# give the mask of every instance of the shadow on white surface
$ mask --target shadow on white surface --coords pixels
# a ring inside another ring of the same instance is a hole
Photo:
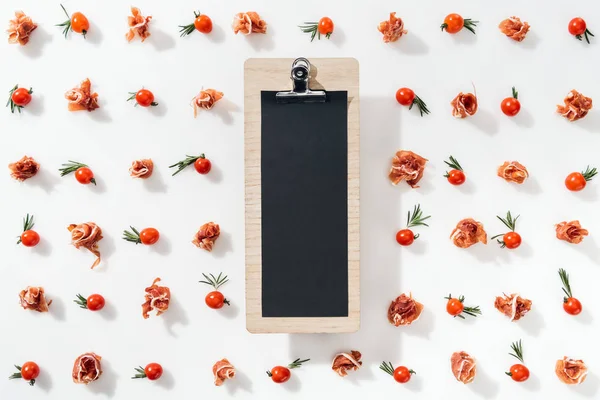
[[[476,191],[476,185],[472,183],[472,182],[467,176],[467,178],[464,184],[457,186],[456,185],[456,189],[465,195],[471,195],[475,193]]]
[[[223,122],[227,125],[231,125],[234,121],[233,114],[240,113],[241,109],[238,105],[228,99],[223,97],[216,106],[212,110],[217,116],[221,118]]]
[[[152,106],[147,108],[147,112],[151,114],[156,117],[161,117],[167,114],[168,108],[166,104],[159,99],[161,98],[156,98],[156,102],[158,103],[158,106]]]
[[[519,192],[528,194],[535,195],[542,193],[542,188],[539,182],[535,176],[529,176],[523,184],[515,184],[511,182],[509,183],[516,188]]]
[[[522,108],[517,116],[513,117],[512,118],[516,125],[523,128],[532,128],[534,125],[534,121],[533,116],[526,108]]]
[[[227,381],[224,385],[230,394],[234,394],[239,391],[251,393],[252,391],[252,382],[244,372],[237,370],[235,378]]]
[[[27,183],[30,183],[35,186],[39,187],[47,193],[51,193],[54,189],[55,185],[56,185],[60,182],[60,178],[45,168],[40,168],[39,172],[32,178],[27,181]]]
[[[235,319],[238,315],[240,310],[236,303],[234,302],[230,302],[232,303],[228,306],[226,305],[222,308],[221,313],[225,318],[230,319]],[[229,301],[230,299],[226,297]]]
[[[65,306],[62,300],[58,297],[49,294],[47,297],[48,300],[53,300],[49,307],[49,312],[53,318],[59,321],[65,321]]]
[[[52,249],[51,245],[49,241],[44,239],[45,238],[41,238],[40,242],[32,249],[33,252],[41,256],[46,257],[50,256],[52,253]]]
[[[520,383],[519,384],[528,391],[535,392],[539,391],[541,388],[541,384],[540,379],[536,376],[538,375],[532,374],[534,375],[530,375],[530,377],[527,381]]]
[[[275,44],[273,38],[273,29],[270,24],[267,29],[267,34],[253,33],[246,36],[239,34],[236,36],[245,36],[239,40],[246,40],[255,51],[268,50],[272,50]]]
[[[424,379],[420,376],[419,375],[419,371],[416,371],[416,374],[414,374],[409,382],[403,385],[407,389],[412,392],[420,392],[423,390],[424,384]]]
[[[33,98],[31,102],[26,107],[23,112],[29,114],[36,116],[40,116],[43,112],[44,106],[44,98],[43,94],[40,94],[36,93],[35,88],[33,88]]]
[[[223,176],[221,168],[218,166],[213,164],[210,171],[206,176],[207,179],[213,183],[218,183],[222,181]]]
[[[105,303],[105,305],[103,309],[97,312],[98,313],[100,314],[102,318],[108,321],[114,321],[117,317],[118,316],[117,309],[110,301]]]
[[[104,37],[102,32],[99,27],[90,22],[90,28],[86,35],[84,40],[98,47],[102,42]],[[72,31],[69,34],[69,40],[78,39],[74,36],[82,36]]]
[[[469,389],[481,397],[485,399],[492,399],[497,397],[499,390],[499,385],[496,381],[492,380],[485,370],[478,365],[477,374],[475,378],[472,383],[468,384]]]
[[[160,169],[155,167],[152,174],[150,178],[147,179],[143,179],[143,184],[146,189],[150,192],[155,193],[167,193],[167,187],[163,178],[163,174]]]
[[[35,379],[35,387],[36,387],[47,393],[52,389],[53,385],[51,373],[50,371],[46,371],[41,373],[40,373],[39,377]]]
[[[165,236],[161,236],[157,243],[156,243],[150,247],[151,251],[159,254],[160,255],[166,256],[170,254],[171,252],[171,248],[172,248],[170,240],[166,237]]]
[[[473,116],[465,118],[467,121],[473,125],[479,130],[487,134],[492,135],[499,133],[499,125],[495,117],[492,113],[485,109],[478,109],[477,113]]]
[[[176,337],[178,336],[174,329],[175,325],[185,326],[189,324],[189,320],[185,311],[176,299],[171,299],[168,311],[161,315],[163,319],[165,326],[167,330],[170,335]]]
[[[533,250],[532,246],[528,243],[527,242],[523,242],[517,249],[512,250],[504,249],[511,253],[509,254],[514,254],[520,257],[527,258],[529,258],[533,256]]]
[[[102,394],[110,398],[114,397],[116,391],[117,381],[118,377],[111,365],[104,357],[101,362],[102,364],[102,374],[97,381],[91,383],[87,385],[87,389],[92,392],[96,394]]]
[[[518,324],[528,335],[536,337],[539,336],[540,332],[545,328],[545,323],[544,319],[539,311],[535,307],[535,302],[532,305],[532,310],[526,314],[523,318],[517,321],[511,322]]]
[[[534,31],[536,30],[530,30],[527,34],[525,39],[522,42],[510,41],[514,42],[514,46],[522,47],[528,50],[532,50],[536,48],[541,41],[540,40],[540,36]]]
[[[20,51],[26,56],[32,58],[38,58],[43,54],[45,45],[53,40],[52,35],[46,31],[44,27],[38,25],[35,31],[31,34],[29,42],[24,46],[19,46]]]
[[[173,389],[175,386],[175,380],[173,374],[168,370],[164,370],[162,375],[160,379],[156,381],[156,385],[168,390]]]
[[[494,239],[494,241],[488,240],[488,244],[478,243],[466,249],[456,249],[460,252],[465,252],[474,257],[481,263],[492,263],[497,261],[498,257],[506,257],[507,253],[503,251],[495,251],[498,249],[490,248],[490,246],[499,246]]]
[[[221,233],[219,237],[215,243],[212,253],[215,257],[220,258],[224,257],[228,253],[233,252],[233,246],[231,236],[228,232],[221,231]]]
[[[573,197],[574,196],[585,201],[594,202],[598,200],[598,195],[597,186],[595,185],[589,185],[591,186],[587,186],[583,191],[573,193]]]
[[[462,45],[474,45],[477,40],[477,35],[472,33],[466,29],[462,29],[461,31],[455,34],[449,34],[445,31],[441,32],[443,34],[452,36],[452,38],[457,44]],[[474,27],[476,33],[479,29],[479,27]]]
[[[289,392],[298,392],[301,390],[302,386],[302,381],[300,377],[296,376],[297,375],[295,374],[300,372],[297,370],[293,370],[291,378],[287,382],[282,385],[285,390]]]
[[[592,109],[584,118],[577,121],[571,122],[565,120],[565,122],[571,123],[580,128],[589,132],[595,133],[600,132],[600,113]]]
[[[114,253],[116,249],[114,239],[111,235],[106,235],[105,231],[103,231],[103,239],[98,243],[101,254],[102,261],[100,265],[93,269],[101,272],[106,272],[107,267],[110,265],[110,258]]]
[[[89,118],[97,122],[104,123],[108,123],[112,122],[112,118],[107,112],[103,103],[99,108],[91,112],[83,111],[88,114],[89,114]]]
[[[347,381],[356,386],[360,386],[363,381],[372,381],[376,379],[372,369],[366,366],[363,361],[363,366],[357,371],[349,371],[347,376],[341,379]],[[378,365],[381,361],[373,362],[373,363]],[[331,372],[333,375],[334,373],[332,370]]]
[[[588,257],[593,263],[597,264],[600,260],[600,249],[597,244],[593,236],[588,236],[582,242],[578,244],[564,243],[564,244],[569,246],[580,252]]]
[[[435,190],[435,186],[432,184],[433,180],[437,178],[436,171],[431,167],[428,173],[424,174],[422,180],[418,183],[419,187],[415,189],[408,187],[408,191],[415,190],[424,195],[430,194]],[[407,189],[405,181],[398,184],[401,185],[405,190]]]
[[[421,255],[426,253],[428,248],[428,241],[422,237],[419,237],[414,241],[412,245],[405,247],[404,247],[407,251],[412,253]],[[421,235],[426,235],[426,233],[418,233]]]
[[[165,51],[174,48],[176,44],[175,39],[170,35],[159,29],[155,27],[151,27],[151,36],[147,40],[154,46],[156,50],[161,51]]]
[[[412,55],[421,55],[425,54],[429,52],[429,47],[426,42],[421,39],[416,35],[409,30],[409,33],[401,37],[398,41],[391,43],[385,44],[405,54]]]
[[[396,329],[401,330],[410,336],[416,336],[424,338],[429,338],[430,334],[434,329],[435,323],[435,319],[433,314],[429,308],[425,307],[422,312],[418,320],[414,322],[410,326],[402,327],[403,326],[395,328]]]
[[[225,38],[225,31],[221,26],[217,25],[213,25],[213,30],[207,36],[206,34],[207,37],[210,41],[218,44],[224,42]]]
[[[593,373],[588,373],[586,380],[582,383],[578,385],[569,385],[569,389],[578,394],[591,398],[595,398],[598,391],[600,385],[600,381],[597,375]]]
[[[346,36],[343,30],[344,29],[342,29],[338,27],[334,27],[334,31],[330,37],[330,41],[335,45],[339,47],[343,46],[343,45],[346,41]],[[321,40],[328,40],[325,36],[321,35]],[[309,36],[308,33],[307,36]]]
[[[593,322],[593,317],[592,315],[587,308],[583,308],[580,314],[576,316],[574,316],[574,318],[578,323],[586,325],[591,325]]]

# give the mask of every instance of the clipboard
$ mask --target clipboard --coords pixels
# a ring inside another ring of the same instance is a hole
[[[357,60],[351,58],[293,59],[255,59],[247,59],[244,67],[245,191],[246,327],[250,333],[341,333],[358,331],[360,324],[359,165],[359,72]]]

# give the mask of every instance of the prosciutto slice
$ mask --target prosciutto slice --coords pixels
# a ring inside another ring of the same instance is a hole
[[[220,229],[219,225],[213,222],[209,222],[202,225],[196,233],[192,242],[196,247],[203,249],[209,252],[212,250],[216,241],[220,235]]]
[[[239,13],[234,16],[234,19],[232,24],[232,28],[235,34],[241,33],[245,35],[248,35],[252,33],[260,33],[265,34],[267,29],[267,23],[261,19],[258,13],[251,11],[244,13]]]
[[[588,368],[582,360],[576,360],[565,356],[561,359],[557,360],[555,367],[555,371],[557,376],[561,382],[571,385],[580,384],[585,381],[588,373]]]
[[[340,353],[335,356],[332,363],[332,368],[338,375],[342,377],[347,376],[348,371],[355,371],[359,369],[362,365],[361,357],[361,353],[352,349],[350,353]]]
[[[170,298],[171,296],[169,287],[161,286],[155,284],[161,280],[160,278],[156,278],[153,282],[151,286],[145,289],[145,301],[142,305],[142,314],[144,319],[149,319],[149,313],[155,309],[157,310],[156,317],[167,311],[170,303]]]
[[[518,184],[522,184],[529,176],[527,168],[523,165],[516,161],[506,161],[497,169],[497,175],[502,178],[509,182],[513,182]]]
[[[93,352],[89,352],[81,355],[75,360],[72,372],[73,381],[78,384],[84,384],[86,385],[99,379],[102,373],[101,362],[101,357]]]
[[[34,23],[31,18],[26,15],[23,11],[15,11],[15,19],[9,21],[9,27],[7,31],[8,35],[8,43],[13,44],[17,44],[24,46],[29,42],[29,37],[32,32],[37,28],[37,24]]]
[[[16,180],[21,182],[33,177],[39,172],[40,166],[32,157],[24,156],[18,161],[14,163],[9,163],[8,167],[11,173],[11,177]]]
[[[518,42],[525,40],[526,35],[530,28],[530,25],[526,22],[522,22],[517,16],[513,16],[502,21],[499,25],[500,31],[508,37]]]
[[[589,233],[587,229],[583,229],[579,221],[575,220],[570,222],[564,221],[556,225],[556,236],[559,240],[563,240],[574,244],[578,244],[582,242],[585,236],[588,236]]]
[[[388,319],[390,323],[396,326],[409,325],[419,318],[424,308],[422,304],[414,300],[411,295],[402,294],[392,301],[388,309]]]
[[[564,105],[557,105],[557,112],[570,121],[575,121],[585,117],[592,108],[592,99],[583,95],[577,91],[573,89],[569,93],[564,99]]]
[[[65,97],[68,101],[68,107],[69,111],[79,111],[86,110],[89,112],[99,108],[98,101],[98,94],[91,91],[91,82],[88,78],[81,83],[79,87],[76,87],[66,92]]]
[[[214,89],[206,89],[200,91],[192,100],[191,104],[193,108],[194,112],[194,117],[196,118],[199,109],[209,110],[213,108],[214,104],[223,98],[224,94],[223,92],[220,92]]]
[[[89,251],[97,257],[91,268],[95,268],[101,261],[101,255],[99,250],[98,243],[102,238],[102,229],[92,222],[77,224],[72,224],[67,227],[71,234],[72,245],[78,249],[82,247]]]
[[[450,360],[452,372],[455,378],[460,382],[465,384],[471,383],[474,379],[476,374],[476,363],[474,359],[467,353],[463,351],[453,353]]]
[[[520,319],[526,315],[531,309],[532,301],[522,297],[517,294],[513,294],[509,295],[503,294],[505,295],[496,297],[495,303],[494,305],[496,309],[508,317],[509,317],[511,321],[516,321]]]
[[[453,108],[452,111],[452,115],[457,118],[465,118],[469,116],[473,116],[477,111],[478,107],[478,103],[477,98],[474,94],[470,93],[464,93],[460,92],[450,103]]]
[[[221,386],[225,380],[230,379],[234,379],[236,371],[233,365],[225,358],[216,362],[212,369],[214,377],[214,382],[216,386]]]
[[[39,312],[49,312],[49,307],[53,300],[47,301],[45,297],[44,287],[34,287],[28,286],[26,289],[21,291],[19,295],[20,300],[20,304],[23,308],[27,310],[31,310]]]
[[[152,18],[151,16],[145,17],[142,14],[139,8],[135,7],[131,7],[132,16],[128,16],[128,24],[130,28],[126,35],[127,42],[130,42],[134,39],[136,35],[140,38],[142,42],[151,35],[149,31],[149,24]]]
[[[454,244],[456,246],[460,248],[467,248],[475,244],[480,242],[487,245],[487,234],[482,224],[479,222],[471,218],[467,218],[458,222],[450,237]]]
[[[392,166],[389,172],[389,178],[393,185],[396,185],[402,181],[404,181],[413,188],[418,188],[418,183],[421,179],[423,177],[425,166],[428,160],[411,151],[398,150],[392,160]]]
[[[382,21],[378,26],[378,31],[383,34],[383,43],[395,42],[403,35],[408,33],[408,31],[404,29],[404,24],[401,18],[396,17],[396,12],[391,12],[388,21]]]
[[[129,170],[131,176],[134,178],[146,179],[150,177],[152,174],[154,166],[152,159],[142,159],[140,160],[133,161],[131,166]]]

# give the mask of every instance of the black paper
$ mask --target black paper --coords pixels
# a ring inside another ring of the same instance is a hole
[[[348,260],[347,177],[347,91],[327,92],[327,102],[321,103],[277,104],[275,91],[263,91],[261,98],[262,117],[261,150],[262,222],[262,317],[348,317]]]

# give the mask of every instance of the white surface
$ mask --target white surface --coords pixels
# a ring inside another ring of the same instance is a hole
[[[356,398],[404,396],[416,399],[476,399],[481,398],[578,399],[598,396],[600,361],[597,344],[599,267],[597,202],[599,178],[580,194],[567,193],[562,182],[567,173],[600,163],[598,156],[600,122],[597,110],[578,123],[568,123],[553,112],[572,87],[594,98],[600,98],[594,71],[600,60],[597,37],[592,45],[578,42],[567,33],[568,19],[581,14],[592,31],[600,27],[597,3],[592,1],[422,2],[344,2],[206,1],[200,10],[214,19],[214,34],[179,38],[177,25],[191,22],[197,2],[136,1],[144,13],[154,17],[148,42],[125,42],[127,6],[121,2],[65,1],[68,11],[83,10],[92,23],[87,42],[75,34],[65,41],[55,24],[64,21],[58,2],[24,1],[0,2],[0,14],[5,21],[21,8],[41,25],[27,48],[1,44],[0,88],[7,90],[17,83],[35,88],[34,100],[22,116],[1,112],[0,163],[5,165],[28,153],[42,164],[41,175],[23,185],[12,181],[7,172],[0,177],[1,208],[0,251],[2,255],[0,375],[13,373],[12,364],[35,359],[43,369],[37,387],[0,378],[2,399],[128,398],[161,399],[231,398]],[[362,329],[352,335],[252,336],[244,329],[243,146],[243,62],[247,57],[352,56],[361,62],[362,204]],[[501,251],[494,243],[461,251],[447,239],[456,222],[469,215],[483,222],[490,235],[504,231],[496,216],[509,210],[521,215],[518,226],[525,242],[517,252]],[[391,186],[386,177],[391,157],[398,148],[410,149],[430,159],[420,190]],[[68,223],[96,221],[106,234],[100,245],[105,264],[91,272],[92,255],[69,246]],[[427,307],[421,319],[411,327],[394,328],[385,319],[389,301],[408,290]],[[173,292],[173,306],[163,317],[141,319],[144,289],[158,275]],[[423,235],[410,249],[397,247],[393,237],[416,202],[432,215],[431,228],[417,229]],[[101,109],[93,113],[69,113],[62,94],[88,76],[100,97]],[[105,375],[89,388],[71,383],[72,360],[87,350],[102,355]],[[202,302],[208,288],[198,283],[202,272],[226,272],[232,280],[222,289],[233,305],[220,313],[206,308]],[[588,380],[578,388],[565,387],[554,375],[554,361],[564,355],[585,359],[591,371]],[[493,308],[494,295],[516,291],[533,300],[533,311],[523,320],[513,324]],[[235,11],[256,10],[269,24],[268,35],[244,38],[232,34],[229,24]],[[26,285],[43,285],[54,302],[48,315],[20,310],[16,296]],[[449,368],[450,354],[463,349],[478,359],[476,382],[466,387],[454,380]],[[522,338],[532,378],[525,384],[515,384],[503,373],[514,362],[508,355],[510,342]],[[481,108],[473,119],[453,120],[448,102],[460,91],[471,91],[471,81],[476,85]],[[189,153],[206,152],[215,167],[205,178],[190,170],[172,178],[167,167]],[[558,267],[568,268],[575,293],[584,304],[584,313],[575,319],[562,312]],[[97,175],[98,187],[82,187],[71,177],[59,178],[57,168],[69,158],[89,163]],[[484,316],[466,321],[453,320],[445,312],[444,295],[464,293],[468,304],[480,304]],[[579,247],[556,241],[552,225],[565,219],[580,219],[591,234]],[[363,351],[364,368],[343,380],[329,369],[334,353],[352,349]],[[312,43],[295,25],[328,14],[337,25],[332,39]],[[161,231],[161,244],[151,249],[121,241],[121,231],[129,226],[154,226]],[[375,26],[392,11],[404,18],[409,34],[395,44],[383,44]],[[480,20],[477,37],[465,32],[454,37],[439,31],[441,20],[452,11]],[[189,243],[197,227],[210,219],[220,223],[223,233],[211,255]],[[425,118],[395,104],[394,93],[399,86],[411,86],[428,104],[433,114]],[[496,166],[514,158],[529,167],[532,178],[520,188],[495,177]],[[194,120],[188,101],[204,86],[223,90],[226,99]],[[25,213],[34,213],[43,243],[33,250],[13,245]],[[298,357],[313,358],[284,385],[274,385],[263,370]],[[504,37],[496,27],[502,19],[517,14],[533,26],[525,42],[518,44]],[[211,365],[225,356],[239,369],[238,379],[217,389],[212,383]],[[448,154],[457,157],[467,171],[468,183],[459,189],[451,186],[441,177]],[[382,360],[409,366],[419,374],[403,388],[377,368]],[[133,181],[126,172],[132,159],[152,156],[157,172],[149,182]],[[161,107],[150,111],[126,104],[127,93],[143,86],[153,90]],[[100,292],[107,298],[108,308],[96,315],[71,303],[77,293]],[[159,361],[167,371],[160,382],[131,381],[134,366]],[[517,119],[504,118],[498,106],[513,84],[519,89],[523,109]]]

